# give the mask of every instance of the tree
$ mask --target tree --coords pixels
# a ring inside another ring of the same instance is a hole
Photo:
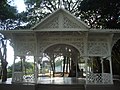
[[[26,24],[27,20],[26,12],[24,12],[18,13],[18,12],[15,6],[11,6],[10,3],[15,1],[13,0],[1,0],[0,3],[0,30],[6,30],[19,29],[24,28]]]
[[[6,49],[7,42],[6,38],[2,35],[0,35],[0,53],[1,67],[2,67],[0,72],[2,76],[2,82],[5,82],[7,79],[7,64],[8,64],[6,60],[7,54],[6,56],[7,52],[7,47]]]
[[[78,8],[77,8],[81,1],[82,0],[25,0],[25,3],[27,7],[27,10],[25,14],[27,18],[26,21],[27,19],[28,23],[25,28],[29,28],[41,21],[41,19],[45,18],[47,16],[51,13],[52,13],[57,10],[57,9],[61,7],[64,8],[72,13],[74,13],[76,15],[77,12],[78,14]]]
[[[80,16],[82,20],[83,20],[92,28],[120,28],[120,4],[119,0],[83,0],[80,5],[79,8],[79,9],[81,13],[78,14],[78,16]]]
[[[24,64],[25,70],[26,71],[24,71],[26,75],[31,74],[33,73],[34,67],[34,63],[30,62],[25,62]],[[20,60],[19,62],[15,63],[14,67],[15,65],[15,71],[21,71],[21,61]],[[8,77],[11,78],[12,76],[12,71],[13,65],[12,65],[8,67]]]
[[[5,30],[14,29],[16,26],[18,22],[16,20],[17,18],[16,17],[17,11],[15,7],[9,5],[9,2],[6,0],[1,0],[0,3],[0,28],[1,30]]]
[[[15,7],[13,7],[9,5],[7,0],[1,0],[0,3],[0,30],[6,30],[13,29],[15,26],[16,20],[15,22],[16,16],[16,11]],[[2,68],[0,72],[2,76],[2,82],[5,82],[7,79],[7,63],[6,59],[7,55],[6,56],[7,50],[6,46],[7,42],[6,38],[2,35],[0,33],[0,54],[1,66]]]

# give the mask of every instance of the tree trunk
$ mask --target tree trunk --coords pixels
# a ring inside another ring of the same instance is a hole
[[[65,67],[66,56],[64,56],[63,63],[63,72],[62,77],[64,77]]]
[[[0,56],[2,67],[2,72],[1,70],[2,76],[2,82],[8,81],[7,80],[7,64],[8,64],[4,58],[3,59],[2,53],[0,48]]]
[[[2,46],[0,49],[0,56],[2,68],[2,82],[8,81],[7,80],[7,64],[8,64],[6,60],[6,58],[7,54],[6,56],[7,51],[6,44],[7,44],[5,39],[3,38],[1,38],[1,42]],[[3,50],[4,51],[1,50],[2,48]],[[4,40],[5,40],[5,41],[4,42]]]

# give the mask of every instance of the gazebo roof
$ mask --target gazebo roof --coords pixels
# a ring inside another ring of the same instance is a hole
[[[59,9],[53,13],[51,14],[40,22],[41,23],[36,24],[35,26],[31,28],[32,30],[41,31],[69,31],[74,30],[72,31],[77,30],[79,29],[80,30],[81,28],[81,32],[83,29],[83,31],[89,29],[89,26],[88,26],[82,21],[77,18],[69,12],[66,10],[61,8]]]

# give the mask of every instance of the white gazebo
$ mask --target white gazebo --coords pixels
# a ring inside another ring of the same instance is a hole
[[[111,53],[112,47],[115,43],[120,37],[120,30],[116,29],[94,29],[90,28],[83,22],[67,11],[61,8],[56,11],[44,19],[39,23],[30,29],[18,30],[5,30],[7,31],[1,30],[0,33],[1,33],[9,40],[10,40],[12,44],[11,44],[14,49],[14,65],[16,62],[16,58],[20,57],[22,64],[21,71],[15,71],[15,67],[13,67],[13,71],[12,82],[24,82],[25,80],[24,65],[25,57],[28,56],[33,56],[34,62],[34,71],[31,77],[31,81],[37,82],[38,78],[41,73],[39,71],[39,65],[42,60],[43,56],[45,55],[49,56],[50,60],[51,63],[52,62],[51,66],[55,60],[54,60],[57,56],[61,56],[69,58],[69,69],[68,73],[70,73],[70,67],[72,70],[72,64],[75,64],[76,68],[76,72],[75,77],[79,77],[77,73],[78,72],[77,67],[82,68],[84,71],[84,77],[86,81],[86,84],[113,84],[112,70],[111,57]],[[79,64],[82,62],[84,64]],[[84,66],[79,66],[79,65],[83,65]]]

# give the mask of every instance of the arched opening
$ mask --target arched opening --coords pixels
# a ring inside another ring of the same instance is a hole
[[[80,57],[80,53],[74,46],[65,44],[56,44],[54,45],[53,45],[49,47],[44,51],[42,60],[40,61],[42,62],[39,62],[40,67],[39,70],[40,74],[37,75],[44,77],[42,76],[47,77],[45,76],[50,77],[83,77],[83,72],[85,69],[85,64],[84,60]]]

